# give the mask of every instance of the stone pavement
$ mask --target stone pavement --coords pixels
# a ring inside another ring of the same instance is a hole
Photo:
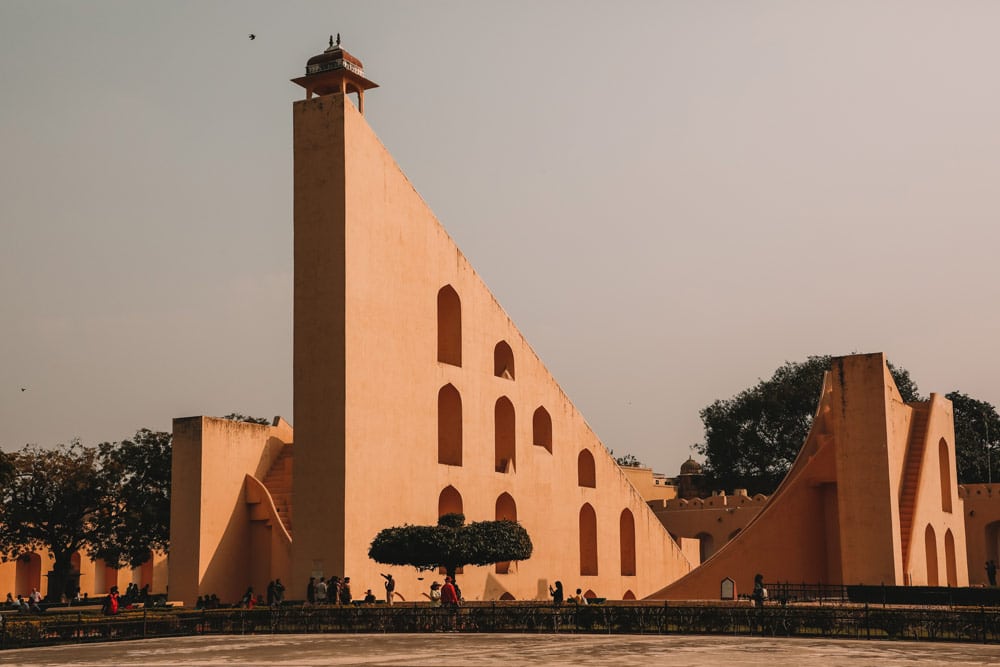
[[[1000,646],[961,644],[807,639],[775,639],[758,637],[510,634],[455,634],[203,636],[50,647],[0,652],[0,665],[30,667],[109,665],[127,667],[255,665],[274,666],[364,665],[368,666],[593,665],[608,667],[631,665],[669,665],[673,667],[714,667],[719,664],[776,667],[808,665],[871,666],[990,665],[1000,663]]]

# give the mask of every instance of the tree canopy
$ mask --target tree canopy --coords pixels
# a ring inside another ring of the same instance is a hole
[[[959,483],[986,483],[1000,480],[1000,420],[1000,416],[992,404],[971,397],[959,391],[947,393],[945,397],[952,401],[954,414],[956,459],[957,476]]]
[[[99,474],[97,449],[84,447],[77,441],[52,449],[43,449],[31,444],[11,455],[15,470],[14,476],[0,491],[0,551],[7,558],[15,558],[24,553],[43,550],[51,553],[54,559],[53,576],[49,582],[49,598],[56,599],[72,585],[69,579],[72,555],[81,548],[92,554],[99,544],[101,535],[97,518],[108,495],[106,479]]]
[[[170,500],[172,437],[170,433],[139,429],[133,438],[114,443],[103,443],[99,446],[101,474],[108,479],[109,499],[101,508],[99,525],[102,535],[96,555],[112,565],[137,567],[147,561],[151,551],[167,551],[169,543]]]
[[[807,436],[815,413],[825,371],[829,369],[832,356],[810,356],[805,362],[787,362],[776,370],[772,376],[728,399],[716,401],[699,412],[705,428],[705,441],[694,446],[705,458],[704,471],[711,485],[721,489],[746,488],[752,494],[773,492],[787,473]],[[920,400],[917,386],[907,371],[890,363],[889,368],[904,401],[909,402]]]
[[[167,550],[169,535],[169,507],[171,434],[141,429],[132,440],[102,444],[98,447],[85,447],[78,440],[50,449],[29,445],[6,457],[13,464],[13,473],[0,488],[0,553],[7,558],[15,558],[30,551],[48,551],[54,560],[48,590],[50,599],[58,599],[63,592],[71,594],[75,585],[71,578],[73,555],[80,550],[92,558],[102,558],[112,567],[137,566],[148,560],[151,550]]]
[[[234,412],[224,416],[223,419],[234,421],[265,425],[271,425],[271,420],[261,417],[248,416],[238,412]]]
[[[376,536],[369,547],[369,557],[382,564],[413,566],[422,571],[444,567],[450,577],[454,577],[458,568],[468,565],[488,565],[500,562],[524,560],[531,556],[533,546],[527,531],[515,521],[505,520],[476,522],[466,525],[463,513],[443,514],[434,526],[407,525],[383,529]]]
[[[618,465],[624,467],[642,467],[642,462],[634,455],[630,453],[626,453],[625,455],[619,456],[615,456],[615,460]],[[612,449],[611,453],[614,457],[614,452]]]

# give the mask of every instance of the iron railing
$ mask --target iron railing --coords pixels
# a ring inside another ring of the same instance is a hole
[[[892,639],[1000,643],[1000,609],[982,607],[978,609],[887,608],[867,605],[766,605],[759,609],[746,604],[709,605],[632,603],[556,607],[540,603],[475,603],[452,609],[422,605],[339,607],[294,607],[197,611],[134,612],[112,617],[78,614],[5,617],[0,626],[0,649],[57,644],[211,634],[230,635],[304,633],[412,633],[445,631],[522,633],[707,634],[820,637],[858,639]]]

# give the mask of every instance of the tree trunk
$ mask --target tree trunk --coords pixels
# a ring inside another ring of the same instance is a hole
[[[58,551],[53,552],[54,558],[53,568],[48,574],[48,588],[46,597],[46,601],[52,603],[60,602],[61,597],[64,593],[68,593],[68,589],[71,583],[70,578],[72,569],[71,552],[65,551]]]

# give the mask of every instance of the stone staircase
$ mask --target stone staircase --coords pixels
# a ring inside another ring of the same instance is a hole
[[[928,421],[928,406],[914,406],[914,412],[910,427],[906,451],[906,458],[900,486],[899,507],[899,513],[902,553],[902,561],[904,568],[909,561],[910,547],[912,541],[913,523],[913,517],[916,493],[920,480],[920,472],[925,450]]]
[[[293,445],[289,444],[284,446],[281,452],[272,465],[262,482],[270,493],[279,517],[288,533],[292,535],[292,487]]]

